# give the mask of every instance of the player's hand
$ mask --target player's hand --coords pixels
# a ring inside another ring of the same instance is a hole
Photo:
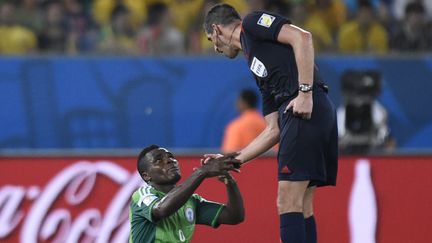
[[[211,159],[215,159],[218,158],[223,157],[223,154],[204,154],[203,157],[205,157],[200,160],[202,166],[203,165],[207,162],[207,161]]]
[[[300,91],[298,96],[292,100],[290,102],[286,108],[285,107],[284,113],[288,112],[291,109],[294,115],[308,120],[311,118],[313,105],[312,92],[305,93],[301,92]]]
[[[226,174],[219,176],[218,175],[218,180],[225,184],[226,185],[228,185],[230,183],[235,183],[235,180],[229,172],[226,173]]]
[[[226,174],[229,171],[237,171],[240,166],[241,162],[234,158],[240,153],[232,153],[225,155],[221,156],[217,156],[213,158],[206,159],[202,161],[203,165],[199,168],[206,174],[207,177],[212,177]]]
[[[218,159],[227,161],[229,163],[233,163],[233,164],[236,169],[235,171],[239,173],[241,171],[239,170],[242,164],[240,161],[235,158],[241,153],[237,152],[233,152],[224,155],[222,154],[204,154],[204,158],[202,159],[201,160],[201,165],[205,164],[205,163],[211,159]]]

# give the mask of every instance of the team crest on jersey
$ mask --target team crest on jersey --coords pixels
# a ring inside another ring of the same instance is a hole
[[[189,208],[186,208],[185,212],[185,216],[189,223],[193,223],[194,221],[194,213],[193,209],[188,207]]]
[[[272,24],[275,19],[275,17],[271,15],[263,13],[261,17],[259,19],[257,23],[259,25],[269,28]]]
[[[259,77],[263,77],[262,78],[267,76],[267,72],[266,68],[262,62],[258,59],[255,57],[254,57],[251,64],[250,69],[253,73]]]

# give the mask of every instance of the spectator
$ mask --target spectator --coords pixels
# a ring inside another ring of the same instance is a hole
[[[290,17],[293,23],[293,24],[305,29],[309,30],[313,36],[314,48],[316,52],[327,52],[335,49],[335,45],[334,43],[332,34],[327,25],[324,24],[324,21],[319,18],[318,15],[312,15],[308,17],[308,13],[306,5],[303,3],[297,3],[292,6],[291,11]]]
[[[417,52],[423,51],[432,50],[432,30],[427,24],[426,20],[426,16],[424,6],[420,3],[416,2],[408,3],[405,9],[405,17],[391,40],[390,44],[392,49],[397,51],[410,52],[416,51]]]
[[[315,0],[315,2],[310,10],[310,21],[319,21],[323,23],[333,36],[335,36],[339,30],[341,26],[345,23],[346,19],[346,9],[344,4],[339,0]]]
[[[422,4],[425,8],[425,15],[426,15],[428,19],[432,18],[432,1],[430,0],[391,0],[393,1],[392,6],[393,13],[397,20],[401,20],[404,18],[405,12],[406,5],[412,2],[416,2]]]
[[[135,35],[133,28],[130,21],[130,14],[128,9],[122,5],[118,5],[113,11],[111,17],[111,21],[110,25],[103,26],[102,35],[102,40],[99,45],[99,49],[102,53],[107,54],[111,54],[130,55],[135,54],[137,50],[136,46]]]
[[[35,33],[39,33],[42,29],[43,25],[43,16],[42,12],[39,7],[38,2],[37,0],[22,0],[20,5],[18,5],[16,12],[16,18],[18,23],[23,26],[29,29]]]
[[[30,30],[24,27],[17,24],[15,18],[15,5],[11,2],[5,1],[0,7],[0,54],[14,55],[29,54],[35,52],[37,45],[37,39],[35,34]]]
[[[172,17],[169,9],[167,5],[163,3],[156,3],[148,7],[148,20],[146,26],[142,29],[138,35],[138,45],[139,49],[142,54],[159,55],[179,55],[184,53],[185,49],[184,35],[174,27],[172,21]]]
[[[390,17],[391,13],[391,6],[394,0],[369,0],[369,1],[374,9],[377,12],[381,19],[381,14],[389,15]],[[348,11],[348,15],[351,16],[355,16],[355,14],[358,10],[359,4],[359,0],[343,0],[344,3]]]
[[[248,0],[248,4],[250,9],[250,11],[257,11],[262,10],[264,9],[266,4],[266,0]]]
[[[253,140],[263,131],[266,126],[263,116],[258,112],[257,108],[257,104],[258,98],[254,91],[250,90],[243,90],[238,98],[236,105],[239,112],[240,116],[234,120],[230,122],[226,128],[224,136],[221,150],[224,152],[231,152],[240,150],[250,143]]]
[[[265,2],[265,5],[264,10],[271,12],[276,13],[283,16],[287,16],[289,13],[291,9],[291,7],[290,3],[284,0],[269,0]],[[236,6],[232,6],[236,9],[238,9],[234,7]]]
[[[188,38],[187,48],[189,53],[198,54],[215,55],[213,44],[209,42],[205,33],[202,29],[202,24],[204,21],[205,14],[209,11],[211,7],[222,2],[219,0],[204,0],[201,11],[199,10],[200,15],[197,17],[196,21],[192,24],[190,29],[189,29],[187,34]]]
[[[129,12],[130,23],[135,30],[146,20],[147,7],[146,7],[149,1],[137,0],[94,0],[92,7],[92,14],[95,20],[99,25],[104,26],[109,25],[112,13],[117,6],[120,5],[124,6]],[[150,0],[153,2],[159,0]]]
[[[170,10],[174,20],[175,27],[183,33],[187,33],[188,28],[196,21],[200,13],[199,12],[203,4],[204,0],[167,0],[167,4]]]
[[[359,9],[357,13],[356,19],[343,25],[339,33],[339,48],[342,53],[360,54],[361,53],[377,53],[382,54],[387,52],[388,46],[388,40],[387,33],[384,27],[375,20],[372,5],[367,1],[361,1],[359,4]]]
[[[46,53],[64,53],[66,50],[67,35],[65,14],[63,6],[60,2],[48,2],[45,7],[45,18],[42,30],[38,37],[39,41],[39,49]]]
[[[68,45],[67,49],[69,54],[75,54],[79,52],[87,52],[92,51],[95,47],[97,38],[96,29],[93,28],[93,22],[91,17],[84,11],[84,7],[79,1],[75,0],[64,0],[67,19],[68,39]]]
[[[240,14],[245,14],[249,11],[250,5],[250,3],[248,3],[252,0],[224,0],[223,2],[228,4],[232,6],[236,9],[237,9]],[[273,1],[275,0],[270,0],[270,2]],[[283,0],[279,0],[277,1],[281,1]]]

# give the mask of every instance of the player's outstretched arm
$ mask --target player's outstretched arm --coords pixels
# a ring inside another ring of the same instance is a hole
[[[215,159],[211,159],[206,163],[193,172],[191,176],[186,179],[183,183],[177,186],[164,196],[160,201],[156,203],[152,209],[152,216],[155,221],[165,218],[169,216],[175,212],[184,205],[201,183],[207,178],[222,175],[228,173],[226,172],[235,169],[233,164],[240,163],[232,157],[225,157],[223,158]]]
[[[228,201],[226,205],[218,218],[218,224],[238,224],[244,221],[244,206],[242,197],[236,182],[232,176],[228,173],[220,178],[220,179],[226,186],[228,197]]]

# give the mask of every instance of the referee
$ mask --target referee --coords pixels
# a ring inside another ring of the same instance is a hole
[[[260,135],[241,151],[237,158],[243,163],[253,159],[265,152],[279,142],[278,161],[278,193],[277,204],[280,217],[280,235],[282,242],[303,243],[316,243],[317,237],[315,220],[313,216],[313,196],[316,187],[336,184],[338,152],[337,141],[337,126],[335,110],[334,106],[327,96],[327,87],[320,77],[314,63],[314,50],[310,33],[292,24],[285,18],[272,13],[260,11],[250,13],[242,20],[234,8],[226,4],[218,4],[209,10],[206,16],[204,26],[207,37],[214,45],[215,51],[221,53],[230,58],[236,57],[241,49],[247,61],[249,69],[253,74],[263,99],[263,113],[266,123],[266,127]]]

